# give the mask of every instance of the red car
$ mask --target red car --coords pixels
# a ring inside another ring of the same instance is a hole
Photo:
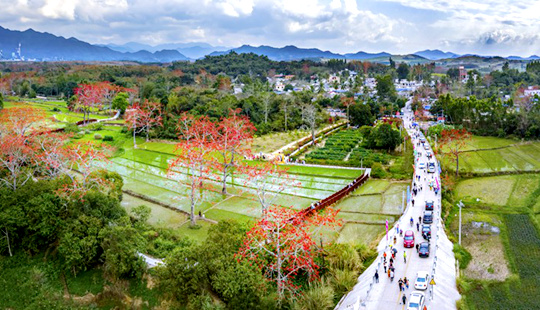
[[[405,249],[406,248],[410,248],[414,247],[415,243],[415,239],[413,230],[409,230],[405,232],[404,238],[403,240]]]

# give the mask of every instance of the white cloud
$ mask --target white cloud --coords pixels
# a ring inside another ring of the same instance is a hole
[[[46,0],[45,5],[41,9],[41,11],[45,17],[56,19],[65,18],[63,19],[74,20],[75,18],[75,10],[76,2],[71,0]]]

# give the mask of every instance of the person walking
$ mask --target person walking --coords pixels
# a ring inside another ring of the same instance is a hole
[[[398,280],[399,289],[400,293],[402,291],[404,282],[403,281],[401,278]]]
[[[387,270],[386,261],[383,267],[384,267],[384,272],[387,273]]]
[[[416,246],[417,254],[419,251],[419,245],[417,242]]]
[[[403,294],[402,299],[403,305],[407,304],[406,303],[406,299],[407,299],[405,294]]]
[[[394,271],[392,270],[390,270],[390,276],[391,282],[393,282],[394,276]]]
[[[414,207],[414,199],[412,199],[412,207]]]
[[[375,281],[375,283],[379,283],[379,277],[378,270],[376,270],[374,275]]]
[[[422,221],[422,217],[420,215],[419,217],[419,223],[423,222]]]
[[[409,288],[409,281],[405,276],[404,279],[404,283],[406,287],[407,291]]]
[[[404,251],[403,254],[404,259],[404,263],[406,263],[406,251]]]
[[[419,231],[419,223],[417,221],[416,225],[418,233]]]

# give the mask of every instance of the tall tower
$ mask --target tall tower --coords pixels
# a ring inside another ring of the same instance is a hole
[[[18,59],[22,60],[20,59],[22,59],[21,50],[21,43],[19,43],[17,50],[17,55]]]

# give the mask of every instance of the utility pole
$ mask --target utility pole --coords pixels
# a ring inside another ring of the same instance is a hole
[[[464,205],[461,200],[460,201],[457,205],[459,208],[459,245],[461,245],[461,240],[462,222],[462,208]]]
[[[404,212],[405,204],[405,191],[402,191],[402,213]]]

